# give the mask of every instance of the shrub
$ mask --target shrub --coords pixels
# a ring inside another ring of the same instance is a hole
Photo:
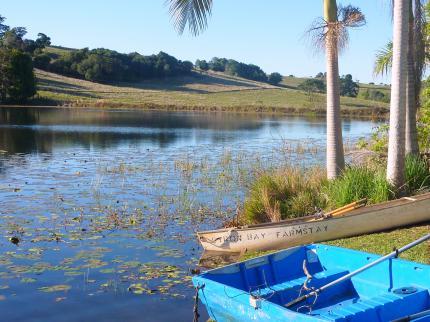
[[[245,201],[243,214],[247,222],[254,223],[272,221],[277,221],[283,219],[303,216],[315,212],[315,207],[319,208],[324,206],[324,200],[321,196],[318,190],[324,180],[324,172],[317,169],[310,171],[305,174],[303,170],[288,168],[285,169],[264,173],[258,177],[251,187],[248,197]]]
[[[392,189],[385,177],[385,172],[381,169],[371,169],[370,167],[360,166],[350,166],[345,169],[341,176],[327,183],[327,184],[323,189],[327,197],[329,205],[333,208],[337,208],[361,199],[367,198],[369,203],[377,203],[390,200],[395,197]]]
[[[282,75],[279,73],[275,72],[268,75],[268,82],[273,85],[276,85],[280,83],[283,79]]]
[[[30,55],[18,49],[0,48],[0,102],[15,102],[20,103],[24,102],[29,98],[35,95],[36,91],[36,83],[33,71],[33,63]]]
[[[307,92],[308,94],[313,93],[325,93],[326,89],[326,85],[325,84],[322,80],[316,79],[306,79],[305,81],[298,85],[298,89]]]
[[[420,157],[412,155],[409,155],[406,157],[405,174],[406,183],[410,192],[416,192],[424,189],[428,189],[430,186],[430,172],[429,167],[426,160]]]

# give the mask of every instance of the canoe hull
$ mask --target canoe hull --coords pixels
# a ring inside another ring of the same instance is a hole
[[[287,223],[283,224],[243,228],[225,229],[198,233],[198,238],[205,250],[213,251],[238,252],[281,249],[294,246],[354,236],[397,228],[426,222],[430,222],[430,193],[412,198],[403,198],[395,201],[356,210],[345,216],[318,221]]]

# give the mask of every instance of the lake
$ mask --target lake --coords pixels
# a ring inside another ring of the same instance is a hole
[[[307,166],[324,163],[325,119],[317,117],[272,116],[244,114],[76,109],[60,108],[0,108],[0,225],[2,233],[0,241],[0,301],[1,321],[192,321],[193,293],[190,270],[196,267],[201,251],[195,236],[196,230],[220,227],[224,221],[232,218],[243,199],[256,170],[287,164]],[[368,120],[343,119],[344,140],[352,145],[358,138],[368,136],[377,123]],[[207,316],[201,305],[202,321],[206,321]]]

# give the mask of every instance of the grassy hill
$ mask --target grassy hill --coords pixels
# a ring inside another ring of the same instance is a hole
[[[297,113],[317,113],[323,114],[325,110],[325,95],[316,95],[312,102],[304,92],[295,89],[302,80],[294,78],[283,82],[287,87],[279,87],[230,76],[220,73],[208,72],[202,73],[196,72],[187,77],[171,78],[132,83],[101,84],[63,76],[39,70],[35,70],[38,83],[38,95],[35,104],[89,107],[109,107],[184,110],[210,110],[256,112]],[[388,105],[384,103],[356,98],[341,97],[342,113],[352,115],[367,115],[382,116],[386,114]]]
[[[311,100],[306,94],[296,88],[307,78],[285,77],[280,86],[273,86],[268,84],[231,76],[223,73],[194,71],[191,75],[184,77],[175,77],[149,80],[136,83],[101,84],[63,76],[36,69],[36,75],[38,83],[38,94],[33,103],[40,105],[52,105],[90,107],[133,108],[181,110],[207,110],[230,111],[284,113],[310,113],[325,114],[325,95],[314,95]],[[380,102],[356,98],[341,97],[342,113],[350,115],[383,116],[387,114],[387,104]],[[74,49],[62,47],[50,47],[45,50],[60,56]],[[376,89],[369,85],[364,85],[371,88]]]

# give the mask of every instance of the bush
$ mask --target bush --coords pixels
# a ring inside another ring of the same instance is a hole
[[[50,55],[43,53],[45,54],[41,54],[34,56],[33,61],[35,69],[36,68],[47,70],[51,61],[52,60]]]
[[[315,207],[320,208],[324,207],[324,200],[318,190],[325,179],[324,171],[317,169],[304,174],[303,170],[288,168],[272,172],[268,172],[261,175],[253,184],[244,205],[244,216],[247,222],[254,223],[273,221],[278,221],[282,219],[304,216],[315,212]]]
[[[428,189],[430,186],[430,172],[429,167],[426,160],[420,157],[412,155],[408,155],[406,158],[405,173],[406,184],[408,185],[409,192],[413,193],[424,189]]]
[[[326,91],[326,86],[324,82],[322,80],[318,79],[306,79],[305,81],[298,85],[298,89],[307,92],[308,94],[313,93],[325,93]]]
[[[276,72],[272,73],[268,76],[268,83],[273,84],[271,85],[276,85],[280,83],[281,82],[283,78],[281,74]]]
[[[327,184],[323,189],[326,195],[331,208],[337,208],[361,199],[366,198],[370,204],[392,200],[395,196],[392,188],[385,177],[385,171],[382,169],[371,169],[370,167],[360,166],[350,166],[345,169],[341,176],[327,183]]]
[[[36,91],[36,83],[33,71],[33,63],[30,55],[20,50],[16,49],[0,48],[0,102],[24,103],[29,98],[35,95]]]
[[[388,103],[390,102],[390,98],[388,92],[386,95],[384,92],[377,90],[371,89],[367,89],[364,91],[359,90],[359,97],[364,99],[369,100],[378,101]]]

